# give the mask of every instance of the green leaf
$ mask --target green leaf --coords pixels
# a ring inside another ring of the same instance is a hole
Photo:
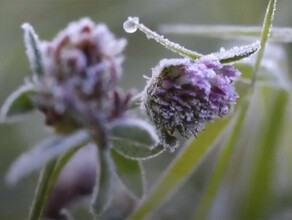
[[[94,215],[94,219],[100,219],[102,214],[106,211],[110,204],[111,197],[113,184],[113,167],[112,160],[109,149],[101,148],[99,148],[98,155],[98,160],[99,174],[97,178],[97,179],[93,196],[91,211]]]
[[[124,157],[118,153],[113,150],[111,152],[116,172],[118,176],[122,182],[126,187],[130,193],[134,195],[134,197],[139,198],[143,197],[143,179],[142,174],[140,168],[140,162],[138,161],[128,159]]]
[[[86,131],[82,130],[67,136],[56,136],[46,140],[42,142],[32,149],[18,157],[11,166],[6,177],[6,181],[11,184],[17,183],[20,179],[34,171],[41,168],[48,162],[61,155],[67,151],[73,148],[77,148],[81,145],[84,145],[90,141],[90,136]]]
[[[195,214],[195,219],[205,219],[208,210],[214,198],[213,198],[217,191],[219,185],[224,174],[232,153],[234,149],[237,139],[241,130],[248,107],[249,104],[246,99],[238,109],[238,113],[235,118],[235,121],[232,126],[231,131],[227,140],[226,141],[215,165],[215,168],[211,177],[208,183],[205,191],[202,198],[200,200],[197,210]]]
[[[260,38],[262,30],[262,27],[242,26],[218,25],[173,25],[161,25],[159,29],[162,33],[167,34],[174,34],[185,35],[198,36],[218,38],[222,39],[243,40],[255,40]],[[292,28],[288,27],[276,27],[271,30],[269,39],[274,42],[291,43],[292,41]]]
[[[202,55],[194,51],[192,51],[183,47],[176,43],[170,41],[162,36],[151,30],[144,25],[139,22],[139,18],[135,17],[129,17],[127,21],[124,22],[124,28],[127,33],[133,33],[138,29],[144,33],[148,39],[153,39],[158,43],[164,46],[165,48],[170,50],[184,57],[191,59],[196,59],[202,56]]]
[[[39,41],[38,37],[33,28],[30,24],[26,23],[25,22],[22,26],[22,28],[24,32],[24,41],[26,49],[27,57],[28,57],[31,68],[34,74],[41,75],[45,74],[44,73],[43,65],[42,60],[41,54],[39,46]]]
[[[269,104],[267,109],[268,113],[266,117],[267,119],[264,124],[259,137],[257,147],[255,151],[255,156],[248,188],[244,202],[243,207],[243,214],[242,212],[243,219],[259,219],[265,206],[268,199],[271,194],[271,186],[273,174],[275,159],[276,150],[282,133],[283,124],[286,119],[285,115],[288,101],[289,100],[288,95],[285,91],[270,90],[267,95],[267,99],[271,100]]]
[[[139,119],[129,119],[125,120],[122,120],[114,124],[110,130],[111,136],[110,138],[112,142],[113,149],[125,157],[136,160],[137,159],[146,159],[151,158],[158,155],[164,151],[164,149],[161,145],[157,145],[159,141],[159,139],[154,129],[151,125],[144,121]]]
[[[217,120],[213,123],[207,124],[205,131],[201,132],[196,139],[191,140],[181,151],[165,172],[145,199],[141,203],[131,216],[130,219],[134,220],[138,220],[143,218],[149,213],[154,210],[179,187],[184,180],[192,173],[207,153],[210,150],[219,142],[222,137],[230,119],[230,118],[222,120],[223,119]]]
[[[25,84],[27,85],[23,85],[16,90],[11,94],[8,97],[1,108],[0,116],[1,122],[12,122],[19,117],[26,113],[28,113],[34,110],[34,106],[32,102],[31,101],[30,96],[36,92],[36,91],[35,87],[31,84]]]
[[[270,0],[267,8],[264,20],[263,25],[261,36],[260,45],[261,47],[257,55],[255,64],[253,72],[252,82],[251,86],[254,87],[254,83],[255,84],[258,71],[261,65],[261,63],[264,53],[265,49],[269,36],[270,31],[272,26],[272,22],[274,18],[274,14],[276,9],[277,0]]]
[[[235,47],[228,50],[222,50],[219,52],[211,54],[214,55],[219,59],[221,63],[230,63],[235,62],[248,57],[255,53],[256,52],[260,49],[260,44],[259,42],[255,42],[255,43],[239,47]]]

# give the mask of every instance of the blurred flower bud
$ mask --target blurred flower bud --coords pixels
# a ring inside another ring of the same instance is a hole
[[[204,127],[206,122],[210,122],[217,117],[222,117],[229,112],[230,105],[235,103],[238,96],[233,85],[233,80],[239,76],[240,72],[232,66],[228,65],[222,65],[216,57],[212,55],[208,55],[194,61],[187,59],[165,59],[160,62],[158,66],[153,69],[152,73],[152,77],[149,81],[145,89],[145,94],[142,106],[151,120],[161,132],[162,141],[165,147],[169,147],[172,151],[176,147],[177,143],[176,138],[173,136],[174,132],[178,132],[184,137],[196,136]]]
[[[97,170],[96,146],[89,144],[78,151],[70,160],[65,166],[62,170],[57,180],[52,189],[52,191],[47,200],[45,205],[43,214],[46,219],[62,219],[61,212],[62,209],[69,209],[73,207],[75,203],[86,201],[86,199],[90,200],[91,195],[92,195],[98,169]]]
[[[126,109],[131,94],[125,94],[116,88],[116,84],[121,75],[122,52],[126,44],[126,39],[116,39],[104,24],[96,24],[86,17],[76,22],[71,23],[50,42],[40,42],[39,45],[43,69],[44,74],[40,76],[39,83],[39,93],[34,100],[39,109],[46,115],[46,123],[55,127],[60,127],[59,124],[68,124],[68,111],[72,112],[80,118],[87,116],[87,121],[94,121],[97,115],[105,122],[121,116]],[[72,125],[78,120],[73,121]]]

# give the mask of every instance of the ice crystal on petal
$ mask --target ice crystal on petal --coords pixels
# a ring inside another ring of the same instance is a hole
[[[163,59],[152,71],[152,77],[148,82],[144,92],[144,98],[142,106],[145,110],[151,120],[161,132],[162,141],[166,147],[172,149],[178,145],[173,135],[176,131],[184,137],[196,136],[204,127],[206,122],[210,122],[217,117],[222,117],[228,113],[231,105],[234,104],[238,96],[233,85],[233,80],[240,76],[240,72],[232,66],[228,65],[222,65],[219,60],[215,55],[208,55],[194,61],[187,59]]]

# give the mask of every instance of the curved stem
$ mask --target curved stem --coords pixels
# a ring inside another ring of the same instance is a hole
[[[81,147],[86,146],[84,145],[80,146],[79,146],[70,150],[61,156],[59,158],[56,162],[54,169],[48,181],[49,181],[48,186],[46,191],[47,195],[49,195],[51,191],[53,186],[57,180],[63,168],[72,157]]]
[[[48,193],[48,191],[49,181],[51,177],[54,170],[56,164],[56,160],[51,160],[53,161],[48,162],[40,175],[39,179],[35,193],[34,199],[33,200],[32,205],[28,219],[31,220],[38,220],[40,219],[42,215],[43,209]]]
[[[158,43],[162,45],[166,48],[184,57],[191,59],[197,59],[201,57],[203,55],[201,54],[191,50],[187,49],[184,47],[167,39],[155,32],[151,30],[143,24],[138,21],[140,20],[136,17],[129,17],[127,21],[125,22],[132,23],[129,25],[133,25],[145,34],[148,39],[152,39],[156,41]]]

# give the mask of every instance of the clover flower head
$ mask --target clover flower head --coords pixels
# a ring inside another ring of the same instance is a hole
[[[152,71],[152,76],[147,85],[144,92],[144,99],[142,105],[150,119],[161,132],[162,143],[167,147],[174,148],[177,144],[173,135],[175,131],[184,137],[196,136],[204,127],[206,122],[212,121],[217,117],[222,117],[228,113],[232,104],[234,104],[238,96],[234,87],[233,82],[241,73],[231,65],[222,65],[216,56],[212,55],[207,55],[196,60],[182,59],[163,59]]]
[[[63,30],[50,42],[39,42],[39,47],[44,73],[40,78],[39,88],[40,94],[35,98],[35,102],[46,115],[47,124],[52,125],[63,117],[68,110],[90,118],[89,120],[93,120],[93,115],[98,115],[106,121],[118,117],[123,113],[132,94],[124,94],[116,85],[122,73],[121,64],[123,60],[122,52],[126,44],[126,39],[116,39],[104,24],[96,24],[88,18],[84,18],[76,22],[71,23]],[[120,107],[120,109],[115,108]]]

